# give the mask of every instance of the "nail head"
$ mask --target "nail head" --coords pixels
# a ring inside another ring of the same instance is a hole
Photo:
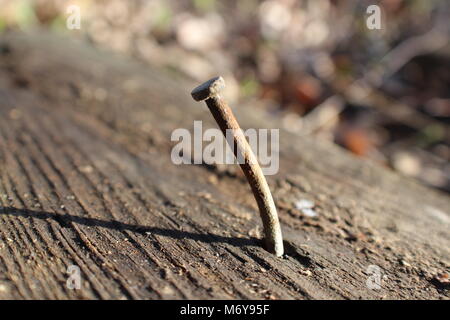
[[[219,92],[225,87],[225,83],[224,79],[220,76],[213,78],[196,87],[196,88],[192,90],[191,94],[194,99],[194,100],[199,101],[205,100],[213,96],[218,95]]]

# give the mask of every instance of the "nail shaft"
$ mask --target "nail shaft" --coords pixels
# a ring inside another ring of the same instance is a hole
[[[204,100],[225,137],[227,136],[227,129],[232,135],[233,143],[228,141],[237,159],[243,159],[243,161],[238,161],[250,185],[256,201],[258,205],[264,229],[266,249],[277,256],[283,255],[284,250],[282,236],[277,212],[269,187],[255,155],[252,150],[231,109],[219,94],[220,89],[224,86],[223,78],[219,77],[210,80],[193,90],[192,95],[196,101]]]

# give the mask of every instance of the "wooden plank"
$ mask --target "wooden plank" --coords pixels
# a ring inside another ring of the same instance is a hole
[[[2,299],[307,299],[414,299],[448,298],[448,286],[438,281],[435,276],[449,271],[449,200],[447,196],[421,186],[386,169],[354,157],[337,147],[309,137],[298,136],[283,129],[282,121],[250,105],[235,109],[243,128],[280,128],[280,173],[268,178],[279,212],[288,255],[279,260],[260,247],[261,222],[250,189],[237,166],[175,165],[170,161],[171,133],[176,128],[192,129],[194,120],[202,120],[204,127],[216,127],[205,107],[190,100],[189,93],[194,84],[166,71],[92,49],[86,45],[43,34],[9,34],[0,39],[0,295]],[[71,264],[81,268],[83,282],[80,290],[66,288],[67,268]],[[371,290],[366,283],[370,264],[380,266],[384,276],[380,290]],[[315,201],[317,218],[305,217],[294,205],[300,198]]]

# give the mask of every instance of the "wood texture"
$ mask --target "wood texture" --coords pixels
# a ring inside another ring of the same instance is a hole
[[[280,128],[280,173],[268,178],[279,213],[287,254],[284,258],[276,258],[260,247],[261,225],[255,201],[238,166],[172,165],[170,133],[177,128],[192,129],[194,120],[203,120],[203,128],[216,126],[206,107],[193,101],[189,94],[195,84],[168,70],[147,66],[52,35],[41,34],[4,34],[0,41],[0,299],[368,299],[449,299],[448,286],[438,275],[449,271],[449,198],[379,166],[354,157],[336,146],[308,137],[300,137],[283,129],[282,119],[265,113],[252,105],[238,107],[234,110],[242,128]],[[380,290],[371,290],[366,286],[368,265],[379,265],[384,275]],[[80,290],[69,290],[66,285],[69,265],[80,266],[83,282]],[[300,198],[315,201],[317,218],[306,217],[294,205]]]

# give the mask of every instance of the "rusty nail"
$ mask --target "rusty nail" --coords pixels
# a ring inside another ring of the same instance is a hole
[[[276,208],[268,185],[264,175],[254,154],[228,104],[223,100],[219,94],[221,90],[226,86],[223,77],[215,77],[195,88],[191,93],[192,97],[197,101],[205,101],[209,109],[216,121],[225,137],[227,132],[232,133],[234,147],[231,141],[228,141],[237,159],[243,159],[243,161],[238,161],[250,185],[256,201],[258,205],[264,229],[266,249],[277,256],[282,256],[284,252],[282,235]]]

